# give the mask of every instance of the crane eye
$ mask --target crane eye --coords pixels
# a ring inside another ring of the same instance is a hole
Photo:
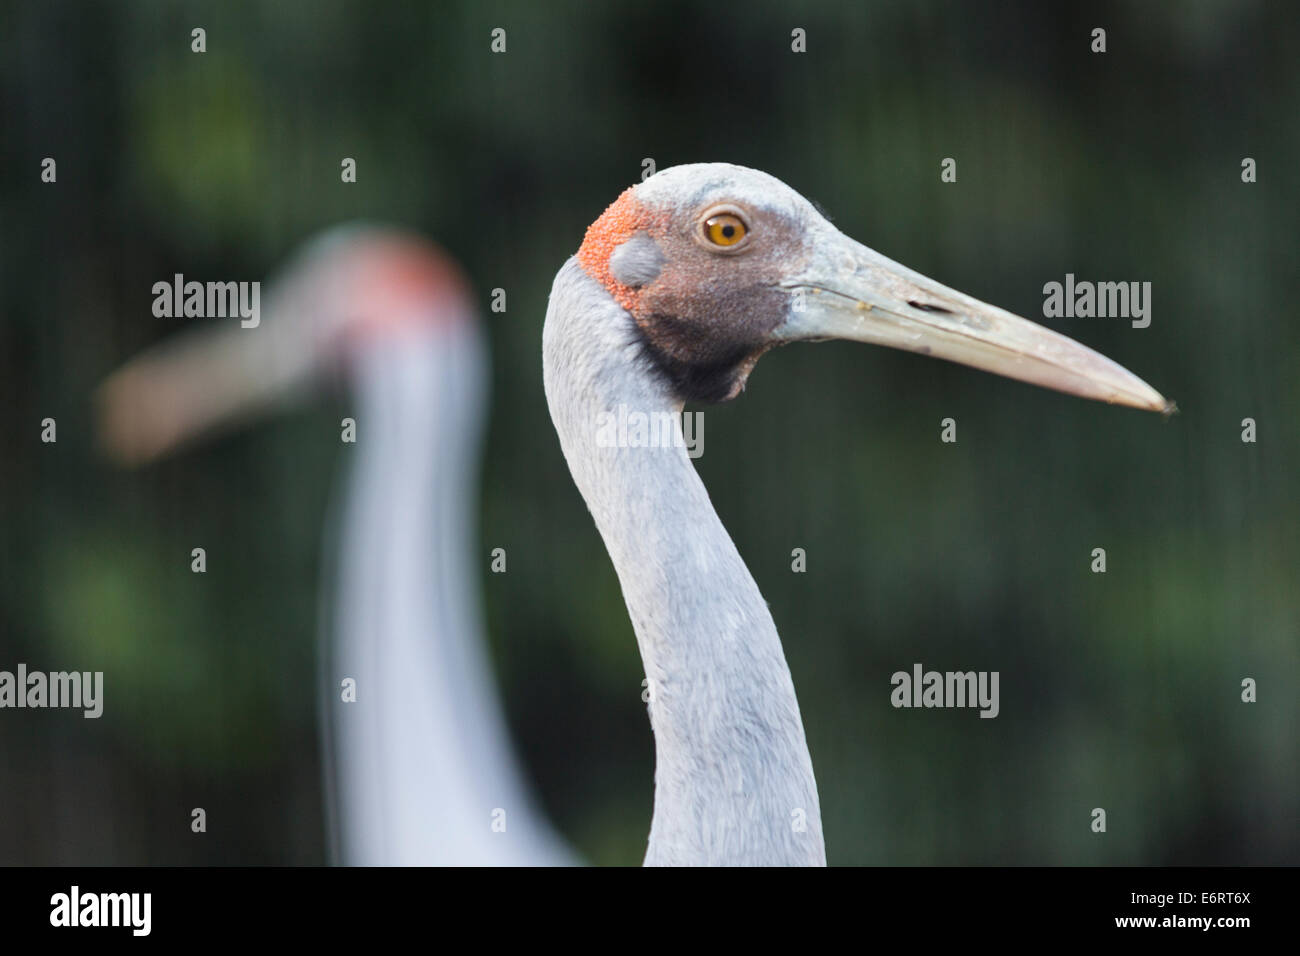
[[[710,217],[704,222],[704,232],[709,241],[715,245],[725,247],[734,246],[742,240],[748,232],[745,224],[738,216],[728,213],[721,213]]]

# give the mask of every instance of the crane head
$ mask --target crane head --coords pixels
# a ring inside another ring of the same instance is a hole
[[[727,163],[673,166],[626,190],[589,229],[576,258],[586,273],[599,281],[633,318],[647,354],[682,400],[725,401],[739,394],[757,360],[771,347],[792,342],[845,339],[917,352],[1079,396],[1149,410],[1168,411],[1171,405],[1144,381],[1098,353],[1062,335],[938,283],[887,258],[838,231],[805,197],[766,173]]]
[[[247,328],[236,319],[207,318],[127,362],[107,378],[96,393],[100,441],[106,452],[121,464],[142,465],[169,452],[179,444],[269,410],[348,369],[349,362],[370,341],[462,324],[474,316],[468,283],[455,261],[422,237],[389,227],[349,225],[333,228],[308,241],[271,282],[266,297],[266,320]]]

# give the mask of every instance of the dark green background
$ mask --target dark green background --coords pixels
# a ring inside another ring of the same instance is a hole
[[[488,316],[494,365],[480,548],[492,644],[516,738],[554,820],[590,861],[639,863],[651,809],[653,755],[636,648],[612,568],[559,452],[541,391],[540,334],[550,279],[603,207],[654,163],[724,160],[765,169],[821,204],[846,233],[936,279],[1029,317],[1041,317],[1043,283],[1064,278],[1151,281],[1154,321],[1143,331],[1111,318],[1047,322],[1118,360],[1180,404],[1173,420],[1071,398],[910,355],[841,343],[785,349],[763,360],[740,401],[707,411],[702,476],[782,629],[818,776],[831,863],[1298,863],[1298,361],[1296,231],[1300,32],[1292,3],[1100,3],[1084,14],[1058,4],[842,3],[163,3],[108,3],[6,3],[0,10],[0,271],[0,508],[0,666],[106,671],[106,716],[94,722],[64,711],[0,711],[0,863],[317,863],[325,860],[315,716],[314,650],[322,525],[339,457],[344,395],[134,474],[111,469],[94,452],[90,391],[114,366],[185,323],[151,316],[152,283],[172,277],[261,279],[315,229],[357,217],[415,225],[463,258],[480,292],[505,287],[509,311]],[[918,661],[931,668],[1000,670],[1002,715],[891,709],[889,675]],[[486,574],[490,548],[508,549],[509,573]],[[38,181],[42,157],[58,159],[58,185]],[[189,833],[193,806],[208,809],[209,833]],[[188,570],[194,545],[208,548],[208,574]],[[339,182],[341,157],[358,159],[358,183]],[[958,444],[939,443],[941,418],[957,419]],[[1107,548],[1109,573],[1089,573],[1092,548]],[[1108,53],[1089,52],[1092,27],[1108,29]],[[39,442],[43,417],[58,419],[58,444]],[[791,548],[807,548],[808,573],[790,573]],[[1108,833],[1089,831],[1091,808],[1107,808]],[[1258,160],[1258,184],[1240,182],[1242,157]],[[508,53],[488,52],[495,26],[508,30]],[[1246,676],[1259,680],[1259,703],[1239,702]],[[192,27],[207,29],[207,54],[190,53]],[[791,28],[807,29],[807,54],[790,52]],[[958,182],[940,183],[942,158],[957,158]],[[1242,418],[1258,421],[1258,443],[1241,443]]]

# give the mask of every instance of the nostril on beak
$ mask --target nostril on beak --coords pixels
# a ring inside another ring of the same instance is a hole
[[[953,314],[951,310],[938,306],[927,304],[912,300],[908,300],[907,304],[912,307],[921,311],[933,313],[948,314]]]

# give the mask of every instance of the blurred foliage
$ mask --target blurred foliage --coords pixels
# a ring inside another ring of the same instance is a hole
[[[511,573],[484,576],[491,639],[517,741],[556,823],[593,862],[638,863],[649,824],[653,757],[636,648],[613,571],[559,453],[541,391],[539,336],[551,277],[604,206],[640,175],[641,162],[732,161],[768,170],[823,205],[846,233],[941,281],[1030,317],[1041,315],[1042,284],[1064,277],[1153,282],[1153,325],[1139,332],[1114,319],[1050,323],[1131,367],[1181,405],[1171,421],[1063,397],[913,356],[841,344],[786,349],[763,360],[742,400],[707,411],[702,476],[770,604],[787,646],[820,785],[832,863],[1294,863],[1300,860],[1297,609],[1300,326],[1294,321],[1300,33],[1291,5],[1210,0],[1176,4],[966,4],[935,2],[697,4],[481,2],[170,3],[123,1],[0,7],[0,308],[0,393],[9,452],[0,458],[0,666],[110,671],[106,716],[0,712],[0,863],[323,862],[325,855],[313,697],[321,534],[339,456],[336,427],[344,397],[132,474],[113,470],[95,453],[88,397],[111,368],[180,324],[151,316],[151,283],[172,274],[261,278],[315,230],[348,218],[397,221],[426,231],[463,258],[479,289],[507,288],[509,312],[487,316],[495,361],[482,516],[482,548],[507,547]],[[917,661],[935,669],[999,669],[1002,715],[891,709],[888,675]],[[187,815],[205,805],[213,833],[193,839]],[[207,546],[209,574],[189,574],[189,549]],[[58,159],[58,186],[38,181],[42,157]],[[940,418],[957,418],[959,443],[938,442]],[[790,548],[808,549],[808,574],[790,574]],[[1242,677],[1259,680],[1259,703],[1239,703]],[[1089,832],[1089,811],[1106,807],[1110,833]],[[508,29],[508,54],[488,53],[494,26]],[[357,158],[358,183],[339,183],[341,157]],[[1259,161],[1259,183],[1240,183],[1241,157]],[[958,183],[940,183],[939,160],[958,158]],[[39,443],[43,417],[58,419],[58,444]],[[1089,53],[1089,31],[1107,28],[1108,53]],[[1108,574],[1089,573],[1089,552],[1107,548]],[[207,29],[207,54],[190,53],[192,27]],[[1242,444],[1239,422],[1257,419],[1259,443]],[[808,53],[789,52],[794,26],[807,29]]]

